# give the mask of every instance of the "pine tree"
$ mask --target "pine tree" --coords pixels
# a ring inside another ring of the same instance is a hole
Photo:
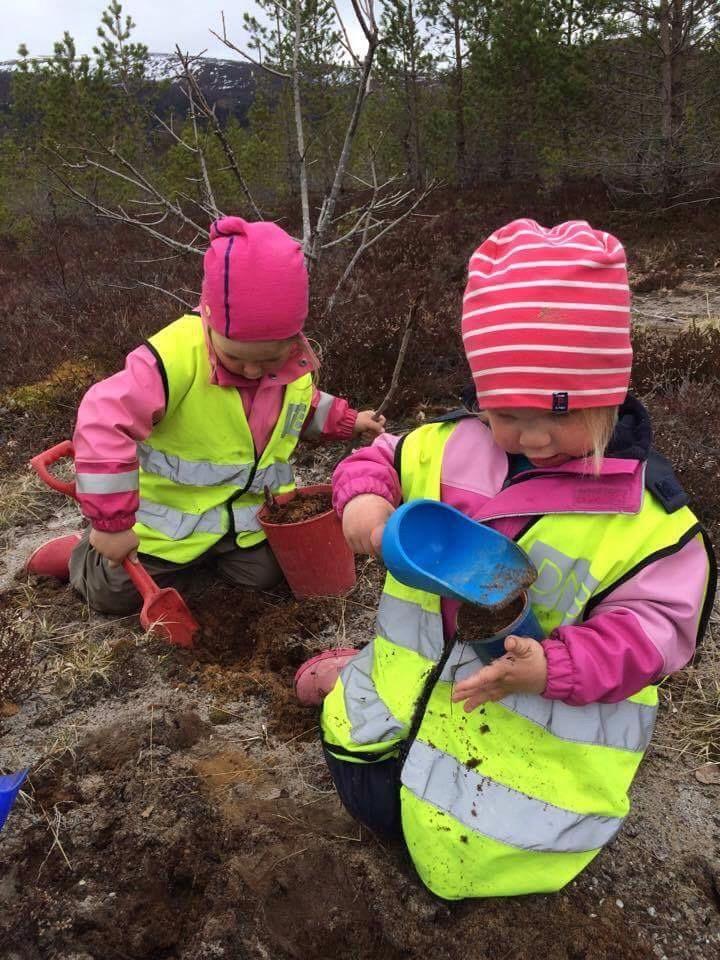
[[[421,128],[422,122],[422,86],[431,73],[433,61],[427,50],[427,40],[424,28],[424,18],[415,0],[386,0],[382,20],[383,43],[378,52],[379,83],[392,89],[401,102],[404,118],[401,137],[410,179],[415,189],[420,189],[425,179]]]

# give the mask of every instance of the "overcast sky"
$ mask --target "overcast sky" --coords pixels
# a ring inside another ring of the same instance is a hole
[[[207,47],[207,56],[232,57],[232,53],[209,33],[210,26],[220,32],[220,11],[224,9],[230,38],[243,41],[242,13],[253,8],[252,0],[171,0],[123,0],[123,13],[129,13],[136,24],[135,39],[146,44],[151,52],[168,53],[173,51],[175,43],[194,54]],[[32,55],[51,54],[54,41],[61,39],[65,29],[74,37],[80,53],[90,53],[97,40],[96,32],[103,10],[109,5],[103,0],[0,0],[2,30],[0,34],[0,60],[14,59],[20,43],[25,41]]]

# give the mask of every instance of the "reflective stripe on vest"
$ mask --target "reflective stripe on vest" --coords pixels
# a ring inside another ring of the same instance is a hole
[[[444,645],[442,618],[440,613],[434,613],[424,609],[417,604],[394,596],[386,592],[381,597],[377,616],[376,633],[397,645],[415,651],[427,659],[438,661],[442,654]]]
[[[630,751],[645,751],[651,740],[657,714],[657,706],[634,701],[631,699],[614,703],[593,703],[580,706],[572,706],[559,701],[528,694],[512,694],[499,701],[502,706],[540,726],[557,738],[571,742],[592,744]],[[439,679],[449,683],[460,682],[487,664],[477,657],[469,645],[456,644],[446,662]]]
[[[412,744],[401,773],[401,781],[415,796],[448,813],[470,830],[512,846],[532,851],[565,852],[581,852],[597,850],[614,837],[623,821],[619,818],[583,815],[535,799],[478,774],[452,756],[416,739]]]
[[[237,530],[250,531],[250,532],[263,530],[258,518],[258,515],[264,504],[244,506],[232,506],[235,527]]]
[[[416,604],[386,592],[381,596],[376,623],[377,640],[362,650],[348,665],[340,675],[346,713],[350,724],[350,740],[358,747],[397,738],[407,730],[407,724],[398,719],[379,694],[371,676],[374,656],[378,642],[382,641],[420,655],[425,660],[436,661],[441,656],[443,648],[443,629],[441,614],[426,610]]]
[[[155,449],[145,444],[138,444],[138,457],[143,470],[181,484],[193,486],[206,486],[229,485],[245,488],[255,463],[242,464],[220,464],[207,461],[191,461]],[[248,490],[261,494],[266,486],[272,489],[292,482],[294,475],[292,467],[289,463],[275,463],[257,470]]]
[[[318,405],[312,418],[305,431],[304,436],[308,439],[316,439],[320,437],[331,409],[334,399],[332,395],[320,391]]]
[[[198,515],[185,512],[146,500],[141,500],[137,514],[137,521],[159,531],[172,540],[182,540],[196,533],[206,533],[223,535],[229,531],[228,511],[225,506],[217,507]],[[235,529],[247,531],[258,531],[262,529],[258,516],[263,504],[248,506],[232,506]]]
[[[140,541],[140,551],[176,563],[188,563],[208,550],[232,528],[239,548],[259,544],[265,536],[257,517],[266,487],[275,495],[294,490],[294,478],[290,460],[311,404],[314,390],[311,374],[304,374],[282,388],[282,405],[266,446],[258,457],[240,394],[234,387],[222,387],[212,381],[203,324],[198,316],[185,316],[157,333],[149,340],[166,372],[167,400],[165,414],[138,449],[141,507],[135,528]]]
[[[224,534],[229,530],[228,511],[223,507],[213,508],[202,514],[191,514],[141,498],[137,515],[137,521],[160,532],[165,536],[173,540],[183,540],[195,533]]]
[[[341,672],[347,714],[352,727],[352,738],[357,744],[383,742],[396,738],[406,728],[392,713],[379,697],[371,678],[372,660],[372,649],[369,645],[359,652]]]
[[[84,494],[105,494],[136,491],[139,485],[139,470],[135,470],[112,474],[75,473],[75,480],[76,492]]]

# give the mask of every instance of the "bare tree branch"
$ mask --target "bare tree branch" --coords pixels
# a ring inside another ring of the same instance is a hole
[[[102,217],[115,222],[127,224],[141,229],[152,237],[177,250],[196,255],[203,255],[204,249],[179,241],[166,233],[162,233],[154,229],[153,226],[130,216],[119,207],[119,212],[106,207],[97,201],[78,190],[55,169],[50,166],[49,171],[63,186],[65,190],[79,201],[92,208]]]
[[[176,54],[183,65],[184,77],[193,93],[203,115],[211,125],[214,134],[218,140],[229,163],[229,167],[258,220],[262,220],[263,216],[254,199],[247,183],[241,172],[235,153],[218,119],[214,109],[210,105],[198,83],[197,79],[192,70],[190,58],[182,55],[179,45],[176,49]]]
[[[354,8],[368,39],[368,46],[357,81],[355,101],[346,131],[342,149],[336,167],[334,180],[331,189],[322,206],[310,251],[312,258],[316,260],[325,242],[326,234],[332,221],[350,156],[364,102],[368,94],[368,84],[378,44],[378,34],[376,26],[372,31],[367,28],[358,7],[358,0],[352,0]]]
[[[227,35],[224,12],[221,13],[222,20],[223,36],[211,29],[210,33],[223,43],[224,45],[233,50],[252,63],[269,73],[284,79],[291,79],[290,74],[284,73],[268,66],[261,61],[254,58],[244,50],[238,47],[230,41]]]
[[[295,28],[293,48],[293,63],[292,76],[297,148],[299,160],[300,191],[301,201],[303,232],[303,249],[307,251],[310,247],[312,232],[310,220],[309,198],[306,157],[300,87],[300,73],[299,60],[302,28],[301,5],[300,0],[294,0]]]
[[[340,290],[351,274],[354,268],[364,253],[383,237],[411,215],[414,211],[440,184],[435,181],[431,181],[410,207],[401,215],[389,223],[379,232],[368,238],[366,233],[362,241],[358,246],[347,265],[327,303],[324,313],[328,315],[332,312]],[[372,212],[370,208],[368,215]]]
[[[415,323],[417,311],[420,302],[420,298],[416,298],[412,302],[405,324],[403,335],[401,343],[391,379],[391,383],[388,392],[375,411],[373,419],[378,420],[381,415],[389,404],[397,390],[399,383],[399,377]]]

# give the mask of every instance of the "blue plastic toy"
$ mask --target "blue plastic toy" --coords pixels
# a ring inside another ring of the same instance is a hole
[[[2,829],[19,791],[29,771],[27,769],[14,774],[0,776],[0,830]]]
[[[392,514],[385,527],[382,542],[382,557],[387,568],[395,578],[406,585],[471,604],[489,608],[504,606],[521,596],[526,597],[522,611],[505,629],[491,637],[476,638],[470,643],[483,659],[503,655],[505,637],[512,633],[541,639],[543,634],[527,599],[526,590],[537,578],[537,571],[525,552],[511,539],[483,524],[476,522],[449,505],[431,499],[417,499],[401,506]]]
[[[403,505],[392,514],[385,527],[382,542],[382,556],[387,569],[404,584],[457,600],[493,608],[504,605],[520,595],[537,577],[537,571],[525,553],[514,541],[485,525],[472,520],[455,508],[435,500],[418,499]]]

